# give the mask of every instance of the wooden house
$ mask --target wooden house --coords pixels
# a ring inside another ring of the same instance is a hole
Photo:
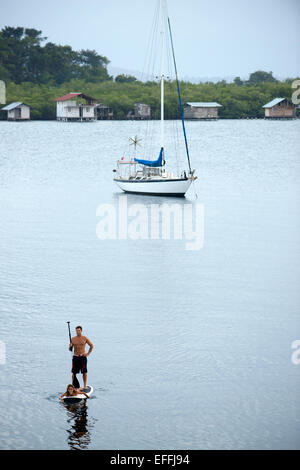
[[[202,120],[200,119],[209,120],[214,120],[218,119],[218,110],[222,105],[216,102],[188,102],[183,105],[184,115],[184,119],[197,120]]]
[[[276,98],[271,101],[263,106],[265,113],[265,118],[278,119],[292,119],[296,117],[296,105],[289,100],[285,98]]]
[[[128,120],[129,119],[140,120],[144,120],[152,118],[151,117],[151,109],[150,105],[142,103],[136,103],[135,102],[133,111],[129,111],[127,115]]]
[[[109,120],[113,119],[113,110],[107,106],[101,103],[97,105],[97,119],[102,120]]]
[[[7,111],[7,120],[12,121],[30,120],[30,106],[29,106],[22,102],[14,102],[6,106],[1,109],[3,111]]]
[[[60,121],[93,121],[97,120],[97,100],[94,98],[89,96],[82,93],[70,93],[55,99],[57,107],[56,118]]]
[[[151,109],[150,105],[142,103],[135,103],[134,106],[134,118],[137,119],[150,119],[151,115]]]

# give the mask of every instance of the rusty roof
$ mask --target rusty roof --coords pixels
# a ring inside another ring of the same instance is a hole
[[[90,96],[86,95],[83,93],[69,93],[65,95],[58,98],[55,98],[54,101],[58,102],[70,100],[70,99],[78,97],[82,97],[83,99],[90,100],[95,100],[96,102],[96,98],[94,98]]]

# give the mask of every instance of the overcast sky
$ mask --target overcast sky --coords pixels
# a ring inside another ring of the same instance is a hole
[[[168,0],[168,8],[172,26],[179,72],[181,77],[222,77],[237,76],[246,77],[252,72],[259,69],[273,72],[276,77],[282,78],[300,76],[300,0]],[[20,26],[37,28],[52,42],[71,45],[76,50],[90,48],[109,58],[111,66],[130,70],[142,70],[143,68],[148,40],[157,0],[0,0],[0,28],[7,26]]]

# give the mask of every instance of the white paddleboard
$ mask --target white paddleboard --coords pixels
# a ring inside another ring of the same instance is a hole
[[[62,398],[64,403],[68,404],[69,405],[75,404],[87,399],[85,395],[81,393],[79,393],[75,396],[66,396]],[[90,397],[93,392],[93,388],[92,386],[88,386],[82,390]]]

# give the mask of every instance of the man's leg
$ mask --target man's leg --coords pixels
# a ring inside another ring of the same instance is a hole
[[[87,386],[87,358],[88,357],[84,356],[82,358],[82,367],[81,371],[83,376],[84,388],[88,387]]]
[[[78,364],[78,360],[74,355],[72,362],[72,384],[77,388],[79,388],[79,382],[76,376],[76,375],[79,371]]]
[[[87,386],[87,373],[83,373],[83,376],[84,388],[88,387]]]

